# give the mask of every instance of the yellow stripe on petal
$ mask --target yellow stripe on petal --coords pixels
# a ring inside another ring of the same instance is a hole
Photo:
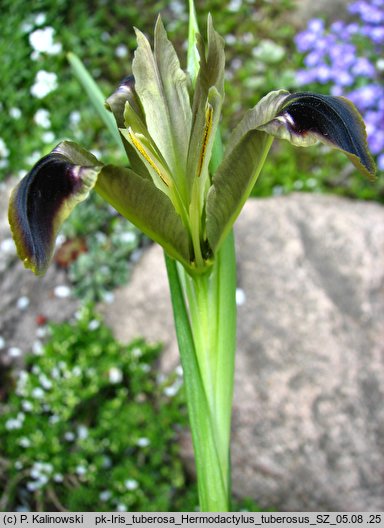
[[[144,159],[152,168],[161,179],[168,187],[172,187],[172,181],[165,170],[161,167],[160,169],[159,163],[148,149],[144,145],[130,127],[128,129],[128,136],[133,145]]]
[[[212,129],[213,115],[213,108],[211,104],[208,104],[206,109],[205,118],[205,126],[204,130],[203,141],[200,155],[198,169],[198,176],[200,176],[203,168],[207,149],[208,142],[211,134]]]

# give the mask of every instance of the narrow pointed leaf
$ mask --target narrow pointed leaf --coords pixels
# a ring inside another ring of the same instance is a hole
[[[302,92],[288,95],[285,99],[276,117],[269,123],[262,127],[263,130],[277,137],[287,139],[296,146],[307,146],[320,141],[345,153],[362,174],[372,180],[375,174],[375,166],[372,158],[368,150],[366,132],[364,123],[357,109],[350,101],[343,97],[327,96],[309,92]]]
[[[79,58],[73,53],[71,52],[67,54],[68,60],[76,76],[86,92],[91,103],[100,117],[107,127],[111,135],[120,149],[121,146],[121,138],[113,118],[104,106],[105,98],[100,89]]]
[[[196,36],[199,32],[198,24],[197,20],[196,11],[193,0],[189,0],[189,17],[188,40],[188,46],[187,69],[189,74],[193,84],[194,84],[198,73],[199,67],[199,56],[196,43]]]
[[[180,261],[188,267],[190,262],[189,247],[189,237],[169,198],[150,181],[142,178],[129,169],[106,165],[100,173],[95,190],[104,198],[119,212],[151,238],[162,246],[171,257]]]
[[[15,188],[12,193],[9,205],[9,220],[19,257],[23,260],[25,267],[30,268],[35,274],[40,275],[45,273],[53,254],[56,235],[62,223],[76,205],[88,197],[89,192],[95,185],[101,165],[95,157],[74,143],[68,142],[62,142],[52,152],[40,160]]]

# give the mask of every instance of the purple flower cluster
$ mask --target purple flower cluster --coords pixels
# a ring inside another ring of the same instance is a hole
[[[322,84],[327,85],[333,95],[346,95],[357,107],[363,115],[367,128],[369,148],[376,157],[379,170],[384,170],[384,88],[383,84],[384,68],[384,0],[359,0],[348,5],[348,13],[357,20],[350,22],[336,21],[327,29],[322,19],[314,19],[310,20],[305,31],[298,34],[296,38],[296,45],[299,52],[304,54],[305,69],[299,70],[296,75],[297,81],[300,85]]]

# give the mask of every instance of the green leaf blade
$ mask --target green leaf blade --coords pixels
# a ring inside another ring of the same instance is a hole
[[[134,224],[149,237],[160,244],[170,256],[182,262],[185,266],[189,266],[190,261],[189,248],[189,238],[181,220],[168,197],[154,185],[152,181],[143,178],[131,170],[107,164],[100,173],[95,190],[105,199],[121,214]]]

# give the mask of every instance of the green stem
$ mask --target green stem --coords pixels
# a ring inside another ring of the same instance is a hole
[[[181,266],[177,267],[170,258],[166,257],[168,275],[179,347],[184,373],[184,377],[192,435],[195,453],[200,505],[201,511],[213,512],[230,510],[230,432],[234,371],[234,359],[236,340],[236,306],[235,299],[236,277],[234,239],[231,233],[216,256],[212,271],[203,275],[190,276]]]

